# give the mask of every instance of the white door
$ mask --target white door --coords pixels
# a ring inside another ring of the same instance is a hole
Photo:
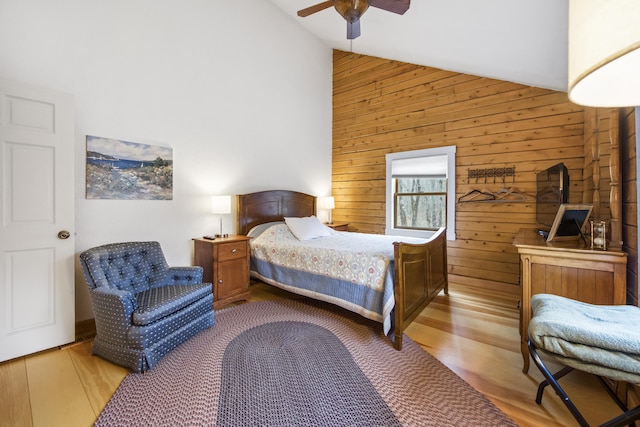
[[[74,131],[73,98],[67,95],[0,78],[0,353],[0,362],[74,341],[75,332],[74,257]]]

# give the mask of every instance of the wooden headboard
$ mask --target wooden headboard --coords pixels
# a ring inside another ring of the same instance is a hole
[[[254,227],[264,223],[276,221],[283,221],[285,216],[290,217],[304,217],[316,214],[316,197],[311,195],[293,191],[283,190],[272,190],[240,195],[237,198],[237,232],[241,235],[245,235]]]

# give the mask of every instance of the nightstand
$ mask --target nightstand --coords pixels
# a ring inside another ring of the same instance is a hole
[[[250,259],[249,238],[245,236],[231,235],[229,237],[210,240],[198,238],[194,239],[194,265],[203,267],[203,282],[209,282],[213,284],[214,304],[214,310],[221,308],[229,303],[250,298],[249,283],[249,265]]]
[[[330,223],[325,223],[325,225],[337,231],[348,231],[348,229],[349,223],[335,223],[336,222],[329,224]]]

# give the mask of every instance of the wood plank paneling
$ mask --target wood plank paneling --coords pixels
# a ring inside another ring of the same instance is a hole
[[[338,51],[334,51],[333,146],[333,194],[336,198],[336,208],[333,212],[333,220],[349,222],[352,230],[383,234],[385,226],[385,155],[389,153],[452,145],[456,145],[456,199],[473,188],[486,188],[495,192],[504,186],[513,187],[530,195],[524,203],[458,203],[456,207],[457,240],[448,244],[449,269],[453,274],[516,284],[519,276],[518,256],[512,246],[513,237],[521,227],[535,227],[535,173],[563,160],[571,170],[571,201],[582,202],[584,155],[584,108],[569,102],[565,93],[452,72]],[[516,174],[513,179],[482,182],[468,179],[468,169],[498,167],[515,166]]]
[[[514,187],[530,195],[524,203],[458,203],[456,207],[457,240],[448,243],[449,272],[459,275],[517,285],[519,278],[518,257],[511,243],[519,228],[536,227],[535,210],[536,173],[561,161],[568,166],[571,179],[570,201],[575,203],[599,201],[596,220],[610,218],[609,191],[609,119],[611,110],[582,107],[570,102],[566,93],[334,50],[333,99],[333,131],[332,192],[336,199],[336,208],[333,212],[333,221],[350,222],[350,230],[371,233],[385,233],[385,154],[451,145],[456,145],[456,199],[471,189],[480,188],[496,191],[503,186]],[[628,300],[634,304],[638,302],[637,196],[634,109],[622,109],[621,114],[621,152],[623,203],[622,214],[624,249],[629,255],[628,270]],[[515,177],[504,182],[469,180],[467,170],[472,169],[515,166]]]
[[[638,229],[637,192],[636,143],[636,128],[634,108],[626,108],[621,111],[620,118],[621,129],[620,150],[622,177],[622,226],[623,250],[628,254],[627,271],[627,303],[635,305],[639,305],[638,292]]]
[[[628,254],[627,271],[627,303],[638,306],[638,260],[637,207],[636,135],[636,127],[633,107],[618,110],[620,126],[620,141],[619,158],[621,172],[622,204],[622,210],[621,214],[623,250]],[[584,201],[588,203],[594,203],[594,218],[608,221],[608,233],[610,233],[609,222],[611,215],[610,195],[611,187],[609,178],[610,170],[610,148],[609,129],[611,113],[616,111],[609,109],[585,109],[585,138]],[[591,179],[599,172],[600,179]],[[593,194],[596,185],[600,188]],[[599,203],[595,202],[599,197]]]

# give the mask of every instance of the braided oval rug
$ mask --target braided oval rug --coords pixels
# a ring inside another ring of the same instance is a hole
[[[168,354],[150,371],[144,374],[131,373],[125,378],[96,421],[96,426],[516,426],[513,422],[484,396],[405,336],[402,351],[396,351],[387,337],[382,335],[380,325],[344,310],[314,302],[278,300],[245,304],[216,311],[216,325],[184,343]]]

